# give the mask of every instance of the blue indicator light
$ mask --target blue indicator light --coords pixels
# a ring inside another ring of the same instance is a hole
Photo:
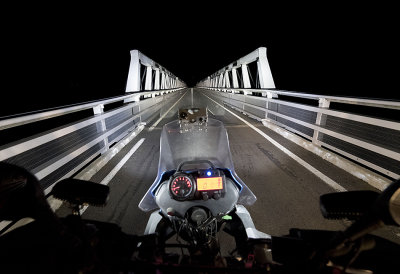
[[[207,173],[207,176],[211,176],[212,175],[211,171],[207,171],[206,175]]]

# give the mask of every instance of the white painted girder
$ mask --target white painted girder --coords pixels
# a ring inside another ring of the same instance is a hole
[[[141,91],[141,73],[140,66],[143,65],[147,67],[146,69],[145,90],[152,90],[167,89],[177,87],[185,87],[186,84],[166,69],[154,61],[137,50],[130,50],[131,60],[129,70],[127,83],[125,93]],[[155,70],[156,72],[156,76],[153,84],[153,80],[152,71]],[[161,72],[161,84],[158,84],[159,80],[160,70]]]

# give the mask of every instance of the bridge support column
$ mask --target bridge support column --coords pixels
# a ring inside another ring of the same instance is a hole
[[[96,123],[97,132],[102,133],[106,131],[107,130],[106,126],[105,119],[101,119],[100,121]],[[93,107],[93,111],[95,116],[102,115],[104,112],[104,105],[102,104],[96,105],[98,106]],[[101,154],[105,153],[109,148],[108,137],[104,137],[103,140],[104,147],[101,152]]]
[[[166,79],[165,83],[166,81],[166,88],[169,89],[170,89],[170,77],[167,73],[165,79]]]
[[[177,83],[176,78],[173,78],[172,88],[176,88]]]
[[[239,88],[239,86],[238,81],[236,68],[232,68],[232,69],[231,73],[232,71],[233,88]]]
[[[152,90],[152,70],[151,66],[147,66],[146,69],[146,73],[145,86],[145,90]]]
[[[219,88],[223,87],[223,74],[221,74],[219,75],[218,86]]]
[[[258,72],[260,84],[260,88],[264,89],[267,88],[275,88],[275,86],[270,67],[267,58],[266,52],[266,48],[259,48],[258,53],[259,51],[259,57],[257,62]]]
[[[140,73],[140,72],[139,51],[137,50],[134,50],[130,51],[131,56],[131,60],[129,70],[127,83],[126,88],[126,93],[131,92],[135,92],[140,91],[140,78],[141,80]]]
[[[159,69],[156,69],[155,72],[155,77],[154,90],[159,90],[160,88],[160,73]]]
[[[161,89],[166,89],[166,86],[165,81],[166,81],[165,77],[165,73],[163,71],[161,74]]]
[[[241,67],[242,71],[243,83],[243,87],[246,88],[251,88],[251,87],[248,71],[247,64],[242,64]]]
[[[271,99],[279,97],[277,95],[272,93],[273,92],[267,92],[262,94],[263,97],[267,97],[268,98],[266,99]],[[270,106],[271,102],[268,100],[266,102],[266,109],[269,110],[270,110],[271,104]],[[268,112],[265,113],[265,118],[268,118]]]
[[[224,75],[225,81],[225,86],[226,88],[230,88],[230,84],[229,73],[228,71],[225,71]]]
[[[315,124],[318,126],[322,126],[325,125],[326,121],[326,115],[325,115],[318,111]],[[312,143],[313,142],[316,145],[321,146],[321,144],[319,140],[320,134],[321,133],[317,130],[314,130]],[[330,101],[324,98],[320,98],[319,101],[319,108],[329,108],[330,104]]]

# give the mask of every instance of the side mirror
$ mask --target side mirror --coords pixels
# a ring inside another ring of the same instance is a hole
[[[342,219],[346,218],[352,220],[356,220],[364,218],[372,219],[381,221],[387,225],[400,225],[400,180],[396,180],[389,185],[382,193],[371,191],[354,191],[333,193],[325,194],[320,197],[320,208],[323,216],[328,219]]]
[[[368,191],[344,192],[328,194],[321,196],[321,211],[325,217],[346,217],[354,215],[358,215],[355,222],[344,231],[330,240],[329,244],[321,249],[325,256],[336,256],[344,252],[348,252],[347,247],[352,245],[347,244],[348,242],[355,241],[384,225],[396,225],[400,226],[400,180],[396,180],[389,185],[382,193],[377,193]],[[357,195],[360,200],[356,201]]]
[[[325,194],[320,197],[320,209],[322,214],[324,218],[329,219],[341,219],[358,220],[369,211],[374,203],[377,199],[380,193],[372,191],[350,191],[346,192],[342,192],[332,193]]]
[[[94,206],[105,206],[107,202],[109,195],[109,187],[105,185],[100,184],[88,181],[80,180],[71,178],[67,178],[58,182],[52,189],[51,193],[55,198],[69,202],[74,209],[74,213],[79,214],[79,209],[82,205],[86,204]]]

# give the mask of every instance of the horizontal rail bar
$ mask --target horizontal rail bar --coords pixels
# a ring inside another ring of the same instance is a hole
[[[135,107],[139,103],[133,103],[135,104],[130,104],[125,107],[121,109],[116,110],[100,115],[95,116],[89,119],[55,131],[49,133],[27,141],[18,144],[0,151],[0,161],[9,158],[46,143],[53,140],[61,137],[97,122],[114,115],[127,109]]]
[[[400,109],[400,102],[396,101],[385,100],[367,99],[356,98],[348,97],[341,97],[325,95],[307,94],[308,93],[293,92],[281,90],[269,89],[260,89],[228,88],[220,88],[202,87],[198,88],[213,90],[218,91],[239,91],[255,92],[265,94],[269,93],[279,95],[283,95],[288,96],[308,99],[319,100],[320,98],[324,98],[330,100],[331,102],[335,102],[351,104],[378,107],[394,109]]]
[[[296,103],[280,100],[262,97],[243,95],[234,95],[239,96],[245,98],[249,97],[256,100],[263,101],[267,103],[270,102],[302,109],[333,116],[345,119],[377,126],[395,130],[400,130],[400,126],[398,122],[396,122],[374,118],[340,111],[323,108],[315,107],[303,104]],[[232,97],[228,97],[234,100],[239,101]]]
[[[151,94],[158,94],[162,92],[175,91],[179,90],[184,88],[178,88],[174,89],[170,89],[153,91],[137,92],[127,95],[101,100],[93,101],[86,103],[70,106],[59,108],[52,110],[48,111],[44,110],[43,112],[25,115],[26,114],[16,114],[24,116],[20,116],[11,118],[4,117],[6,118],[0,121],[0,130],[2,130],[22,125],[39,121],[56,117],[80,111],[92,108],[100,104],[104,105],[128,99],[139,96],[145,96]]]
[[[274,115],[296,123],[302,125],[306,127],[329,135],[334,137],[367,149],[375,152],[396,160],[400,161],[400,153],[394,152],[391,150],[378,146],[372,144],[352,137],[347,136],[343,134],[332,131],[314,124],[309,123],[292,117],[287,116],[283,114],[257,106],[255,106],[245,102],[239,101],[243,104],[248,106]]]
[[[360,158],[354,155],[344,151],[326,143],[322,142],[321,142],[324,146],[345,156],[351,159],[355,160],[380,172],[383,174],[384,174],[393,178],[395,178],[400,177],[400,174],[395,173],[388,170],[370,162]]]
[[[66,164],[68,162],[73,159],[77,156],[83,153],[91,147],[96,144],[103,140],[103,139],[108,137],[123,127],[131,122],[141,114],[137,114],[112,129],[105,132],[101,135],[89,142],[83,145],[77,149],[73,152],[69,154],[55,162],[43,169],[35,173],[35,174],[39,180],[43,179],[43,178],[51,173],[55,170]]]
[[[316,117],[315,123],[297,119],[267,108],[269,103],[274,103],[280,105],[284,105],[292,107],[296,109],[306,110],[318,114],[323,114],[344,119],[378,127],[387,128],[391,130],[400,131],[400,123],[377,118],[370,117],[333,110],[326,108],[318,107],[275,99],[268,97],[267,98],[249,95],[245,95],[233,93],[221,92],[220,89],[212,88],[207,88],[213,97],[218,97],[224,101],[224,103],[258,120],[266,120],[285,128],[302,136],[318,146],[322,145],[347,157],[371,168],[381,173],[394,178],[398,177],[398,172],[394,172],[388,169],[383,166],[379,166],[379,163],[372,163],[369,161],[361,158],[327,143],[322,140],[315,140],[315,133],[318,132],[328,135],[351,144],[392,159],[396,161],[400,161],[400,153],[386,148],[371,142],[362,140],[357,137],[351,136],[328,129],[319,124]],[[314,132],[314,136],[308,136],[294,128],[289,124],[281,123],[273,119],[267,118],[269,114],[290,121],[297,125],[306,127]],[[261,111],[263,114],[252,114],[251,109],[245,109],[245,107]],[[251,98],[263,103],[261,104],[248,100]]]

